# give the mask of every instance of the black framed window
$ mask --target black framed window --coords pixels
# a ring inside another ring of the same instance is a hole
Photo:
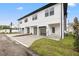
[[[49,15],[49,13],[47,9],[45,12],[45,17],[48,17]]]
[[[29,19],[25,19],[25,22],[29,21],[27,20]]]
[[[22,22],[19,23],[22,24]]]
[[[32,17],[32,20],[34,20],[34,17]]]
[[[54,8],[51,8],[50,11],[50,16],[53,15],[54,15]]]
[[[55,27],[52,27],[52,33],[55,33]]]
[[[37,15],[34,15],[32,18],[32,20],[37,20]]]
[[[37,15],[35,15],[34,19],[35,17],[35,21],[37,19]]]

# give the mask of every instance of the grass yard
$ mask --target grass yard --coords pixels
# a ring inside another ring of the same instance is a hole
[[[72,35],[67,35],[69,36],[66,36],[63,40],[57,41],[47,38],[42,38],[34,42],[30,48],[35,52],[42,56],[78,56],[79,54],[79,53],[74,51],[73,48],[74,48],[73,43],[74,43],[74,39]]]

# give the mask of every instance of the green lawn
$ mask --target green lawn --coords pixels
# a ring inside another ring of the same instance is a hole
[[[78,56],[79,54],[78,52],[76,52],[73,50],[74,46],[73,47],[74,40],[72,35],[67,35],[69,36],[66,36],[63,40],[57,41],[47,38],[42,38],[34,42],[30,48],[35,52],[39,54],[40,55],[41,55],[48,56],[46,55],[51,56]]]

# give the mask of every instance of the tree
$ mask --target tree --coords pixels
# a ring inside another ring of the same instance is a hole
[[[79,52],[79,22],[77,17],[75,17],[74,20],[73,29],[74,27],[74,33],[75,39],[74,46],[76,51]]]
[[[5,25],[0,25],[0,29],[9,29],[10,27],[11,26]]]

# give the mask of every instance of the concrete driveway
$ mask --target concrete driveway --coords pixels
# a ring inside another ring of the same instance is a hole
[[[17,43],[11,40],[9,39],[11,38],[9,38],[3,34],[0,34],[0,56],[27,56],[28,55],[26,49],[27,48],[22,45],[18,43],[19,44],[15,44]]]
[[[7,34],[7,36],[11,38],[11,39],[16,41],[27,47],[30,47],[34,41],[35,41],[41,38],[44,38],[44,36],[31,35],[22,36],[16,37],[12,37],[16,35],[15,34],[11,35],[12,34]]]

